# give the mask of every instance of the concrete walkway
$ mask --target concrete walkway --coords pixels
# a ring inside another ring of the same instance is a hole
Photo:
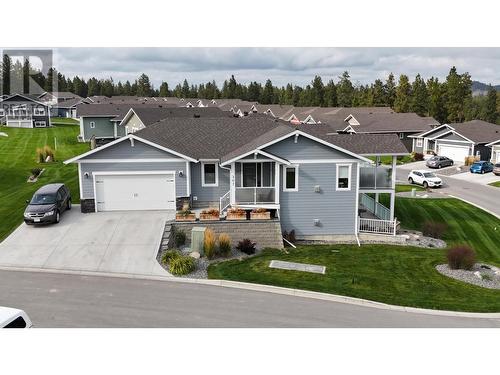
[[[83,271],[155,276],[171,276],[155,261],[165,221],[174,218],[174,212],[160,211],[112,212],[85,214],[79,213],[79,206],[74,206],[73,210],[64,213],[59,224],[36,226],[21,225],[0,244],[0,266],[4,267],[49,269]]]

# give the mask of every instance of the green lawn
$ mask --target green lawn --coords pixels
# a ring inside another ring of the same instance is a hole
[[[51,118],[51,124],[55,126],[62,125],[79,125],[79,121],[75,119],[69,118],[64,118],[55,117]]]
[[[414,161],[411,155],[407,155],[403,156],[398,156],[397,159],[397,165],[400,165],[412,162]],[[385,165],[391,165],[392,163],[392,157],[390,156],[381,156],[380,159],[381,163]],[[374,161],[376,160],[376,157],[370,157],[368,158]]]
[[[8,137],[0,136],[0,242],[22,222],[25,202],[42,185],[54,182],[64,182],[69,186],[74,203],[79,202],[79,194],[77,170],[77,165],[64,165],[62,161],[89,150],[88,144],[78,143],[76,138],[79,132],[79,128],[73,125],[64,125],[48,128],[25,129],[0,127],[0,132],[7,133]],[[48,145],[54,148],[54,138],[57,138],[57,149],[55,153],[56,162],[42,165],[36,162],[35,154],[36,148]],[[36,183],[26,183],[32,167],[42,167],[46,169]]]
[[[488,185],[491,185],[489,186],[500,187],[500,181],[495,181],[497,182],[493,182]]]
[[[396,190],[395,188],[396,193],[403,192],[411,192],[414,187],[417,191],[422,191],[426,190],[422,187],[418,185],[411,185],[403,184],[399,185],[400,184],[396,185]]]
[[[443,276],[434,269],[435,265],[445,262],[445,250],[415,248],[400,246],[378,245],[326,245],[322,246],[301,246],[296,249],[289,249],[289,254],[270,249],[257,256],[242,261],[236,260],[210,265],[209,278],[235,280],[317,291],[363,298],[393,304],[435,309],[490,312],[500,312],[500,290],[490,290],[467,284]],[[431,199],[421,200],[406,198],[396,198],[396,215],[405,228],[421,229],[422,223],[430,218],[448,223],[449,227],[444,239],[450,244],[466,243],[474,247],[480,260],[500,266],[500,220],[477,208],[456,199]],[[267,266],[272,259],[276,259],[323,265],[328,269],[325,275],[271,269]]]

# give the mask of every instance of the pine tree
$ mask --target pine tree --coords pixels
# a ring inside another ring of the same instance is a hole
[[[383,82],[380,79],[376,79],[371,89],[372,93],[373,100],[372,101],[374,106],[378,107],[382,107],[387,105],[386,93],[385,90]]]
[[[472,94],[471,90],[472,82],[468,73],[460,75],[457,72],[456,67],[453,66],[450,70],[445,82],[446,94],[446,99],[445,104],[448,116],[447,115],[447,120],[452,123],[455,122],[463,122],[465,115],[465,107],[467,102],[470,101]]]
[[[132,91],[131,84],[129,80],[127,80],[124,85],[123,91],[123,95],[127,96],[131,96],[132,95]]]
[[[416,113],[421,116],[427,115],[429,111],[429,94],[425,82],[418,73],[412,85],[411,111]]]
[[[429,116],[431,116],[441,123],[446,122],[447,116],[445,104],[445,92],[443,84],[441,84],[437,78],[431,77],[427,82],[427,89],[429,96]]]
[[[144,73],[142,73],[138,79],[137,82],[137,89],[136,96],[143,97],[150,97],[152,92],[152,88],[150,80],[148,76]]]
[[[354,91],[355,91],[351,81],[350,82],[350,77],[349,72],[345,71],[340,78],[340,80],[337,86],[337,97],[338,105],[342,107],[351,107],[353,104]]]
[[[6,54],[3,55],[2,66],[2,75],[1,79],[2,81],[2,85],[0,88],[1,94],[3,94],[7,95],[11,94],[10,83],[10,78],[12,66],[12,62],[10,57]]]
[[[274,90],[271,79],[268,79],[265,84],[261,97],[261,104],[272,104],[274,101]]]
[[[490,84],[487,95],[484,102],[484,108],[480,117],[485,121],[492,123],[496,123],[498,118],[497,107],[496,109],[497,97],[497,91]]]
[[[160,86],[159,96],[162,97],[168,97],[170,95],[168,83],[166,82],[162,82]]]
[[[54,78],[54,68],[50,67],[48,70],[47,74],[46,85],[44,88],[45,91],[50,92],[55,91],[53,90]]]
[[[30,91],[30,82],[31,74],[30,76],[31,71],[31,67],[30,63],[29,58],[25,58],[24,60],[23,69],[23,81],[22,79],[23,85],[23,93],[29,93]]]
[[[388,77],[384,86],[386,101],[387,106],[392,107],[393,109],[396,96],[396,85],[394,76],[392,72],[391,72]]]
[[[396,89],[396,95],[394,103],[394,110],[397,112],[409,112],[411,108],[411,87],[409,81],[408,76],[402,74],[399,79],[398,85]]]
[[[309,105],[312,106],[323,106],[324,98],[324,85],[320,76],[316,75],[311,83],[311,97]]]

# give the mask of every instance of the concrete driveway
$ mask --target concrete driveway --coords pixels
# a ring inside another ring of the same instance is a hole
[[[0,266],[7,267],[32,268],[84,271],[141,275],[170,276],[157,262],[156,258],[165,222],[174,217],[175,212],[160,211],[109,212],[81,214],[77,205],[73,210],[63,213],[60,224],[40,226],[29,226],[23,223],[7,238],[0,245]]]
[[[462,173],[455,175],[449,177],[453,177],[452,178],[470,182],[483,185],[487,185],[493,182],[500,181],[500,176],[497,176],[492,173],[478,174],[467,172],[464,173]]]

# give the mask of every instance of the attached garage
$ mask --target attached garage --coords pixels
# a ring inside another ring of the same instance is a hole
[[[439,144],[437,150],[438,155],[447,157],[455,161],[463,163],[465,159],[469,154],[470,146],[457,145],[443,144]]]
[[[155,172],[116,172],[94,173],[96,209],[98,211],[143,210],[176,210],[175,171],[157,171]]]

